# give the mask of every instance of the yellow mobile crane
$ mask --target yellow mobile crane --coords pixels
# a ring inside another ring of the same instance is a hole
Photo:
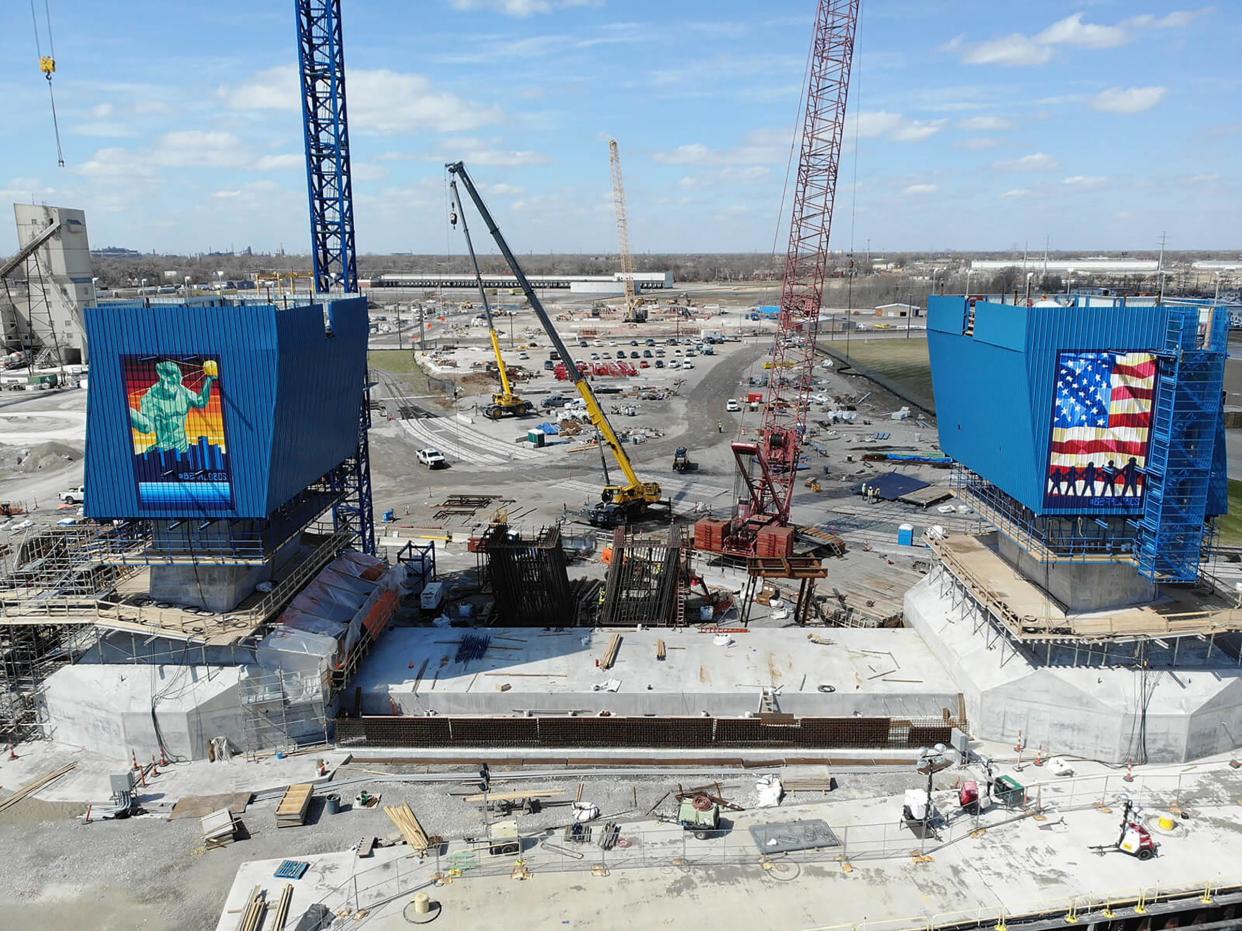
[[[492,394],[492,401],[484,410],[484,415],[490,419],[497,420],[507,416],[528,416],[533,410],[533,404],[514,393],[501,349],[500,342],[483,282],[479,265],[472,243],[454,179],[450,181],[452,204],[451,222],[455,226],[459,216],[462,225],[486,319],[491,345],[496,361],[502,391]]]
[[[639,477],[588,382],[579,371],[572,354],[559,335],[545,309],[489,212],[463,163],[459,161],[446,166],[450,176],[460,179],[550,340],[566,366],[568,374],[584,401],[590,420],[599,433],[602,441],[612,452],[626,480],[625,484],[612,484],[606,476],[601,498],[588,515],[592,524],[603,527],[617,526],[639,517],[654,507],[666,506],[660,485],[654,482],[643,482]]]

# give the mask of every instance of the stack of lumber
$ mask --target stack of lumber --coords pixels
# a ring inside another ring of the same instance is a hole
[[[432,845],[431,840],[408,805],[404,801],[400,807],[385,807],[385,812],[409,845],[418,852],[424,852]]]
[[[241,919],[237,927],[237,931],[259,931],[263,927],[266,915],[266,908],[265,893],[261,886],[256,885],[253,889],[243,910]]]
[[[232,814],[228,808],[223,808],[204,816],[201,820],[205,847],[209,849],[226,846],[234,842],[236,838],[236,823]]]
[[[615,663],[622,640],[621,634],[616,634],[611,637],[609,645],[604,655],[599,662],[599,668],[605,670],[610,669]]]
[[[0,812],[4,811],[45,787],[53,781],[68,773],[76,767],[76,762],[72,762],[48,773],[21,787],[12,794],[0,801]]]
[[[282,890],[280,898],[277,904],[273,919],[272,927],[272,931],[284,931],[288,918],[291,899],[293,891],[293,885],[290,883],[286,883]]]
[[[310,784],[295,784],[288,787],[276,810],[276,819],[278,828],[304,825],[314,787]]]

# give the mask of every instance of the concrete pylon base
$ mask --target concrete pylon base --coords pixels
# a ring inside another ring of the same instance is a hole
[[[965,604],[955,607],[950,588],[943,594],[935,572],[906,592],[904,606],[907,623],[920,633],[931,651],[947,669],[965,698],[970,733],[977,738],[1015,744],[1020,738],[1032,756],[1037,749],[1115,763],[1128,761],[1179,762],[1236,749],[1242,740],[1242,672],[1237,657],[1196,638],[1183,638],[1175,654],[1148,640],[1145,669],[1133,659],[1134,644],[1110,646],[1107,656],[1099,643],[1050,647],[1044,644],[1016,648]]]

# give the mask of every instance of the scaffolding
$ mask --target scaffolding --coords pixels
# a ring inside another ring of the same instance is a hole
[[[1218,308],[1210,308],[1204,325],[1199,307],[1169,307],[1165,347],[1159,355],[1158,384],[1146,470],[1145,504],[1134,551],[1140,572],[1154,583],[1185,583],[1199,580],[1209,489],[1211,485],[1215,447],[1220,430],[1222,393],[1230,316]]]
[[[332,693],[326,671],[274,670],[254,666],[246,666],[239,682],[239,697],[244,725],[244,752],[250,759],[265,751],[280,751],[287,752],[328,743],[330,724],[328,708]]]

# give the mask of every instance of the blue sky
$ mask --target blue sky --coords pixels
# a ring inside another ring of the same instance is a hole
[[[788,233],[778,215],[815,5],[814,0],[345,0],[344,21],[359,251],[462,251],[446,220],[443,161],[464,158],[517,251],[615,251],[607,146],[610,134],[620,139],[635,251],[768,251]],[[1237,248],[1242,132],[1242,4],[1221,0],[1213,7],[1127,0],[864,0],[834,235],[836,249],[1001,249],[1024,243],[1070,249],[1150,249],[1166,230],[1171,248]],[[252,247],[306,252],[308,238],[292,1],[50,0],[58,65],[55,87],[67,167],[57,168],[46,88],[38,72],[29,8],[15,1],[0,10],[0,79],[6,126],[0,141],[0,198],[84,207],[93,244],[174,251]],[[2,221],[0,253],[16,248],[11,222]]]

